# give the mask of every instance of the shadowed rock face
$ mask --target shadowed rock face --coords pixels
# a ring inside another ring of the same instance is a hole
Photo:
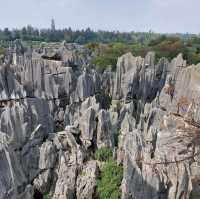
[[[119,164],[123,165],[123,178],[121,186],[121,199],[197,199],[200,195],[199,151],[200,115],[199,101],[200,97],[200,65],[187,66],[181,55],[169,62],[165,57],[155,63],[155,56],[153,52],[149,52],[145,58],[135,57],[128,53],[118,59],[116,73],[107,71],[101,74],[87,66],[91,57],[91,53],[83,47],[75,44],[52,44],[48,47],[27,51],[23,47],[18,40],[10,46],[10,51],[0,69],[0,199],[32,199],[40,197],[48,193],[53,199],[94,199],[99,170],[102,163],[92,159],[92,153],[103,147],[113,148],[113,158]],[[107,110],[103,109],[96,98],[103,93],[112,98],[112,103]]]

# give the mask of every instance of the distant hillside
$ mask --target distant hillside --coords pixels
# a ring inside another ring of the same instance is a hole
[[[162,57],[167,57],[165,58],[171,59],[181,53],[189,64],[196,63],[200,62],[200,36],[188,33],[184,34],[176,33],[178,34],[162,34],[151,32],[121,32],[115,31],[111,32],[107,31],[94,31],[89,28],[82,30],[72,30],[71,28],[63,29],[57,29],[53,28],[49,29],[39,29],[28,26],[21,29],[16,29],[10,30],[6,27],[4,30],[0,30],[0,54],[5,53],[4,48],[8,47],[7,43],[14,40],[19,39],[24,40],[24,45],[28,48],[37,48],[41,46],[41,42],[60,42],[64,40],[68,43],[76,43],[80,44],[85,45],[93,51],[95,51],[95,55],[91,62],[100,69],[104,69],[108,67],[115,69],[117,60],[118,57],[127,52],[132,52],[132,54],[136,56],[140,56],[144,57],[148,51],[155,51],[157,60]],[[102,44],[108,44],[106,45],[100,45]]]

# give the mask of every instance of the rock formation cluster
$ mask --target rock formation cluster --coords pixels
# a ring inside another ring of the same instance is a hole
[[[63,43],[58,45],[52,44],[47,48],[43,48],[31,50],[26,50],[18,40],[11,44],[0,66],[0,199],[31,199],[38,198],[47,193],[54,199],[95,199],[96,182],[100,172],[101,162],[91,159],[91,154],[103,147],[111,148],[113,152],[113,158],[119,165],[123,165],[123,179],[121,185],[121,199],[200,199],[200,105],[200,65],[188,66],[181,54],[171,61],[163,58],[156,62],[154,52],[149,52],[145,58],[135,57],[129,52],[118,59],[116,72],[109,71],[99,72],[89,65],[92,54],[89,50],[80,45]],[[112,100],[108,107],[104,99],[99,99],[108,95]],[[118,141],[116,145],[116,136]]]

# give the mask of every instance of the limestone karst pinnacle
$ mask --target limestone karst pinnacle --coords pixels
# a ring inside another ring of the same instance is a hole
[[[36,194],[41,196],[47,194],[54,199],[95,199],[95,195],[97,183],[103,163],[94,159],[94,152],[102,148],[110,148],[113,152],[113,158],[118,164],[123,166],[123,178],[121,184],[121,199],[197,199],[199,195],[199,181],[200,177],[199,168],[199,124],[200,112],[197,99],[200,95],[200,69],[199,65],[188,66],[181,54],[170,61],[164,58],[156,62],[155,53],[149,51],[145,58],[134,56],[130,53],[125,54],[118,59],[116,73],[106,69],[103,73],[89,67],[91,52],[84,46],[76,44],[62,43],[51,44],[48,48],[31,49],[28,53],[19,40],[11,43],[8,53],[0,67],[0,199],[36,199]],[[177,102],[183,96],[197,105],[194,110],[189,106],[193,116],[191,121],[186,120],[187,110],[181,109],[177,112]],[[166,88],[172,78],[174,87],[173,94],[169,95]],[[111,106],[105,106],[105,99],[109,100],[112,97]],[[108,96],[101,100],[100,96]]]

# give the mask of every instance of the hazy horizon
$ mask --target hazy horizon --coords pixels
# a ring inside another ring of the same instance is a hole
[[[198,9],[200,5],[200,1],[196,0],[185,1],[183,0],[140,0],[139,2],[135,0],[100,0],[102,1],[94,0],[87,0],[87,3],[83,0],[59,0],[55,2],[52,0],[20,0],[13,2],[10,0],[1,2],[2,10],[0,14],[1,19],[0,24],[1,29],[7,28],[11,29],[16,28],[21,28],[28,25],[41,29],[42,28],[50,28],[50,19],[55,18],[56,28],[61,29],[71,27],[73,30],[90,28],[95,31],[100,30],[112,31],[129,32],[133,31],[138,32],[147,32],[150,30],[159,33],[192,33],[199,34],[200,21],[198,19],[200,16]]]

